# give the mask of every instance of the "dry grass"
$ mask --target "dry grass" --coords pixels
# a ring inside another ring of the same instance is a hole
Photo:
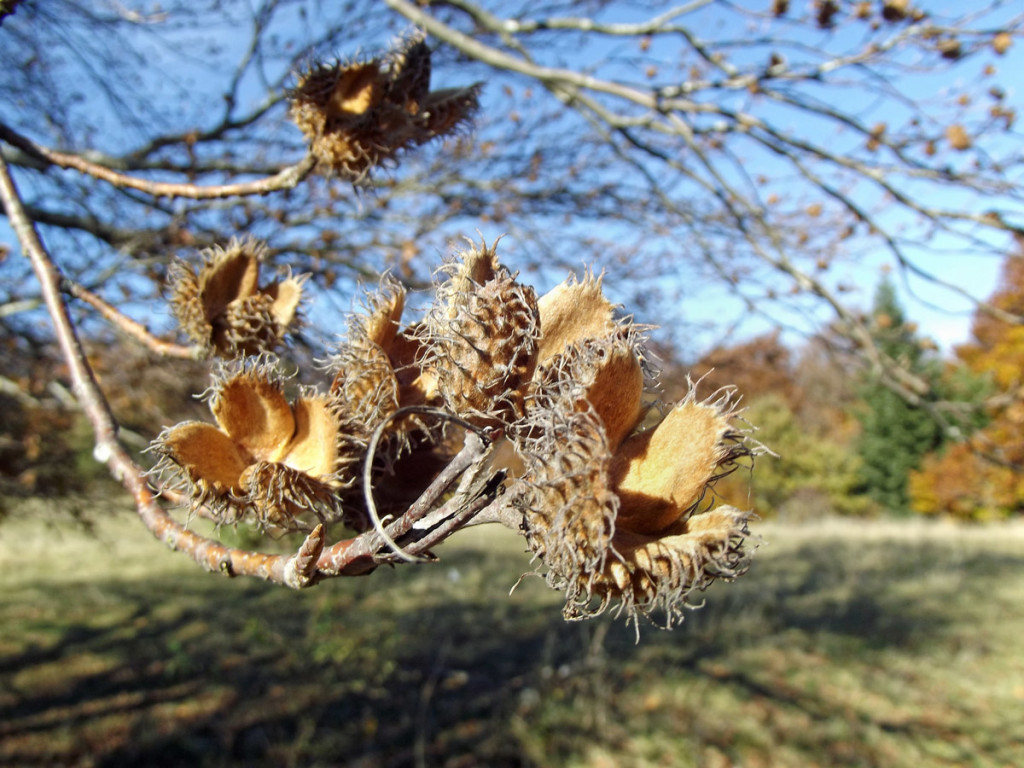
[[[380,572],[368,578],[329,583],[304,593],[201,574],[183,557],[164,551],[126,514],[99,526],[97,539],[16,516],[0,529],[0,765],[399,766],[1011,766],[1024,764],[1024,656],[1019,649],[1024,630],[1024,525],[964,529],[923,523],[830,523],[806,526],[760,525],[766,543],[749,574],[734,584],[716,584],[707,593],[707,605],[671,634],[643,625],[638,645],[631,629],[609,619],[566,625],[559,616],[560,596],[529,578],[509,597],[508,588],[528,566],[520,539],[500,531],[469,531],[445,545],[440,565]]]

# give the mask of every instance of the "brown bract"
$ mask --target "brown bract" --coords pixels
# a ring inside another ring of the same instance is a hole
[[[310,144],[310,149],[322,169],[353,180],[360,180],[373,168],[395,158],[399,151],[452,133],[469,121],[478,106],[479,86],[429,91],[431,69],[430,50],[420,33],[400,41],[387,55],[365,61],[343,62],[316,65],[301,75],[290,95],[290,116]]]
[[[402,406],[416,397],[403,392],[397,370],[405,368],[409,362],[401,358],[404,347],[399,338],[400,322],[405,303],[405,289],[390,276],[385,276],[376,292],[366,295],[366,312],[350,316],[347,336],[329,361],[328,369],[332,376],[329,396],[342,425],[345,440],[353,446],[355,455],[365,449],[374,431]]]
[[[152,445],[159,458],[156,471],[185,491],[196,508],[204,504],[213,518],[222,523],[234,523],[252,519],[262,525],[287,530],[309,530],[314,523],[342,519],[337,493],[351,479],[344,474],[339,426],[329,399],[318,395],[301,396],[289,404],[267,363],[255,363],[217,381],[212,391],[210,405],[216,424],[188,421],[165,430]]]
[[[216,246],[202,253],[203,261],[197,273],[185,262],[177,261],[173,263],[169,274],[172,310],[185,332],[199,345],[224,357],[252,355],[272,350],[281,342],[283,335],[296,323],[305,276],[292,277],[260,287],[258,270],[266,252],[265,245],[253,239],[233,240],[225,247]]]

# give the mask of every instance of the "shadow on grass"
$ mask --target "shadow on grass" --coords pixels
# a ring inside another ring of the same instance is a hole
[[[606,617],[576,625],[562,622],[558,596],[528,582],[509,599],[504,593],[523,568],[523,557],[453,551],[439,567],[409,568],[295,593],[259,584],[221,581],[198,573],[169,590],[166,581],[92,584],[107,612],[99,607],[86,625],[66,626],[51,644],[0,658],[0,763],[7,765],[189,766],[404,766],[408,765],[487,766],[556,765],[598,743],[613,753],[632,728],[627,695],[670,676],[682,685],[729,685],[777,705],[800,708],[816,721],[845,716],[828,699],[761,682],[748,674],[714,664],[757,645],[797,643],[829,653],[868,654],[890,647],[928,649],[990,583],[1020,571],[1024,557],[953,554],[943,545],[876,543],[870,553],[834,542],[757,560],[750,574],[732,585],[714,585],[705,606],[672,633],[642,624],[639,645],[632,628]],[[81,592],[71,587],[51,592],[52,605],[83,608]]]

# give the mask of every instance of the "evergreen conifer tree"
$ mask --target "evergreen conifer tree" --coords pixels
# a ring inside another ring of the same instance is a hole
[[[899,515],[909,512],[908,495],[908,477],[911,470],[918,468],[923,456],[938,447],[944,441],[941,427],[925,409],[910,404],[899,394],[875,379],[862,384],[861,393],[863,407],[857,415],[863,429],[857,448],[862,460],[861,472],[865,493],[887,509]],[[872,331],[879,349],[910,372],[936,382],[940,373],[939,367],[927,358],[913,325],[907,321],[891,280],[886,278],[878,286],[874,299],[871,322]]]

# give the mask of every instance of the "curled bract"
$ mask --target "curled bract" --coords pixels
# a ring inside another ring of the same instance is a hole
[[[266,245],[253,239],[232,239],[226,247],[216,246],[202,253],[203,260],[197,272],[183,260],[172,263],[169,274],[171,307],[182,328],[192,340],[204,348],[224,357],[255,355],[273,350],[297,320],[305,276],[293,276],[261,286],[259,282],[260,265],[266,255]]]
[[[290,116],[305,136],[321,168],[346,178],[360,180],[373,168],[394,159],[400,151],[452,133],[468,122],[478,106],[479,85],[430,92],[431,52],[420,33],[399,41],[386,55],[361,61],[321,63],[302,73],[290,94]]]

